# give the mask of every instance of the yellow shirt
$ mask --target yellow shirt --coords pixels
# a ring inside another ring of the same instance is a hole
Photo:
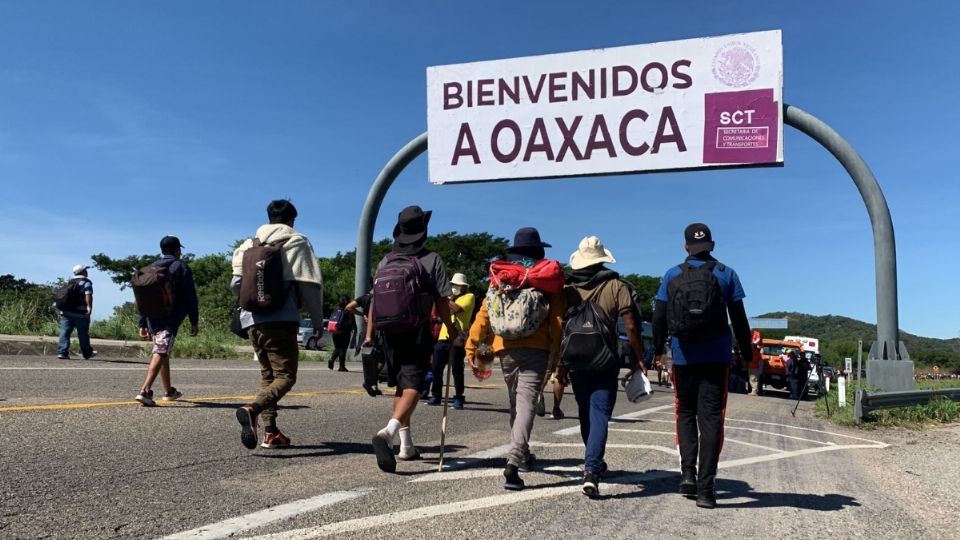
[[[471,317],[473,313],[475,302],[475,295],[471,293],[465,293],[455,299],[453,302],[463,310],[461,312],[452,314],[451,319],[456,326],[463,331],[468,331]],[[441,329],[438,340],[446,340],[450,338],[445,324]]]

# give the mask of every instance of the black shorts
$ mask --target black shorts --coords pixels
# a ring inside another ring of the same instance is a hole
[[[383,334],[383,348],[390,367],[390,382],[395,382],[398,396],[405,389],[420,389],[425,379],[429,366],[434,344],[430,328],[426,326],[421,330],[413,332],[400,334],[388,333]]]

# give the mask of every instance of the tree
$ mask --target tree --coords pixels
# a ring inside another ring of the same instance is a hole
[[[627,274],[620,277],[631,284],[635,289],[639,298],[640,308],[644,320],[648,321],[652,321],[653,315],[653,301],[660,286],[660,278],[634,274]]]
[[[114,259],[102,253],[91,255],[95,268],[110,275],[112,281],[123,289],[129,286],[130,281],[138,269],[147,265],[160,258],[160,255],[131,255],[121,259]]]

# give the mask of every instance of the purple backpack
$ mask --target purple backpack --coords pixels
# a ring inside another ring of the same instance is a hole
[[[377,330],[389,333],[399,333],[415,331],[423,327],[430,317],[430,308],[433,300],[428,288],[431,281],[431,277],[417,256],[389,253],[384,264],[376,273],[373,286],[374,319]]]

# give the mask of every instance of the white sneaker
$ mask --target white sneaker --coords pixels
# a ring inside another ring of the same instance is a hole
[[[140,392],[134,399],[139,402],[144,406],[149,407],[153,407],[157,405],[153,399],[153,391],[147,392]]]

